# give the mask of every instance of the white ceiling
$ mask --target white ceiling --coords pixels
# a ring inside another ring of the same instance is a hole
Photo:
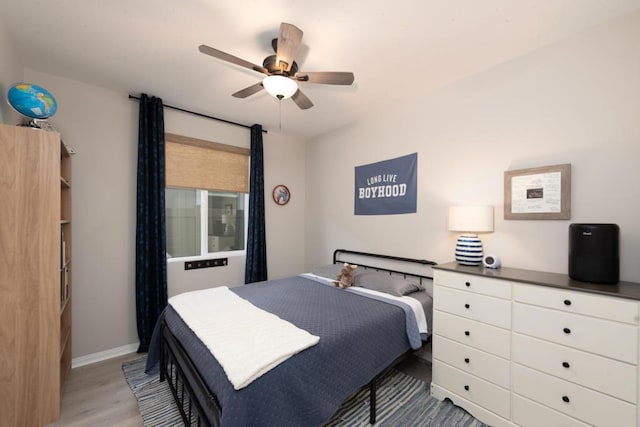
[[[267,129],[277,130],[281,117],[283,130],[311,138],[357,120],[364,115],[408,98],[421,97],[453,81],[483,70],[594,25],[640,9],[640,0],[324,0],[240,0],[224,1],[202,0],[1,0],[0,5],[0,24],[6,26],[25,67],[134,95],[142,92],[160,97],[168,104],[247,124],[260,123]],[[226,63],[200,53],[196,47],[206,44],[257,64],[273,52],[270,45],[282,21],[291,23],[304,30],[303,43],[296,57],[301,71],[352,71],[355,75],[354,85],[347,87],[302,83],[301,88],[316,106],[303,112],[290,100],[282,101],[281,112],[276,100],[263,91],[246,99],[232,98],[231,93],[260,81],[259,73]]]

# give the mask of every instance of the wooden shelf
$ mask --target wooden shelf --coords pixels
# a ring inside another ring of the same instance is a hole
[[[2,292],[2,309],[0,313],[0,348],[11,348],[10,352],[0,352],[0,365],[9,369],[10,375],[0,375],[0,402],[1,426],[24,427],[48,425],[56,421],[60,413],[61,391],[70,369],[72,353],[71,212],[71,167],[69,151],[61,141],[57,132],[0,124],[0,169],[5,179],[0,181],[0,199],[9,204],[0,223],[0,245],[7,256],[0,272],[0,288]],[[55,277],[55,268],[68,271],[68,297],[62,302],[61,285],[64,276],[61,272]],[[65,258],[61,269],[61,237],[63,231],[65,242]],[[27,197],[30,202],[28,206],[17,202]]]
[[[59,388],[61,397],[68,376],[71,369],[72,347],[72,270],[71,266],[72,256],[71,197],[71,156],[74,152],[60,139],[60,229],[64,236],[64,255],[61,278],[67,282],[60,282],[61,302],[59,322],[60,333],[59,370]]]
[[[65,298],[67,299],[61,300],[60,305],[60,311],[61,315],[62,315],[67,307],[67,304],[69,300],[69,298]]]
[[[62,358],[65,350],[70,341],[69,339],[71,335],[71,328],[70,326],[61,331],[60,354],[60,358]]]

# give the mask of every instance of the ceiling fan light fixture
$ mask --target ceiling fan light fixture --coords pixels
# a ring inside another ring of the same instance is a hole
[[[298,89],[297,83],[293,80],[287,77],[280,75],[272,75],[264,78],[262,83],[265,90],[271,95],[276,98],[281,99],[285,99],[289,98],[295,94]]]

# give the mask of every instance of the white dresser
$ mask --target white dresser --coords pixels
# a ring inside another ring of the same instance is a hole
[[[640,283],[621,282],[617,285],[599,285],[573,281],[565,275],[504,268],[497,270],[461,266],[453,263],[434,267],[433,366],[432,395],[440,400],[448,398],[483,422],[493,426],[640,426],[640,415],[638,410],[640,374],[638,369],[639,351]]]

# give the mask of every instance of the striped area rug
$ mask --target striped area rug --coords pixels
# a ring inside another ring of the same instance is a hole
[[[458,427],[486,427],[465,411],[447,401],[441,402],[430,396],[428,384],[395,370],[392,371],[380,380],[377,391],[377,421],[375,425],[381,427],[412,427],[435,426]],[[138,402],[145,427],[183,426],[179,412],[174,402],[173,397],[166,382],[159,382],[159,375],[148,375],[144,373],[146,356],[134,360],[124,362],[122,366],[125,378]],[[326,426],[331,427],[360,427],[369,426],[369,408],[368,387],[347,400]]]

